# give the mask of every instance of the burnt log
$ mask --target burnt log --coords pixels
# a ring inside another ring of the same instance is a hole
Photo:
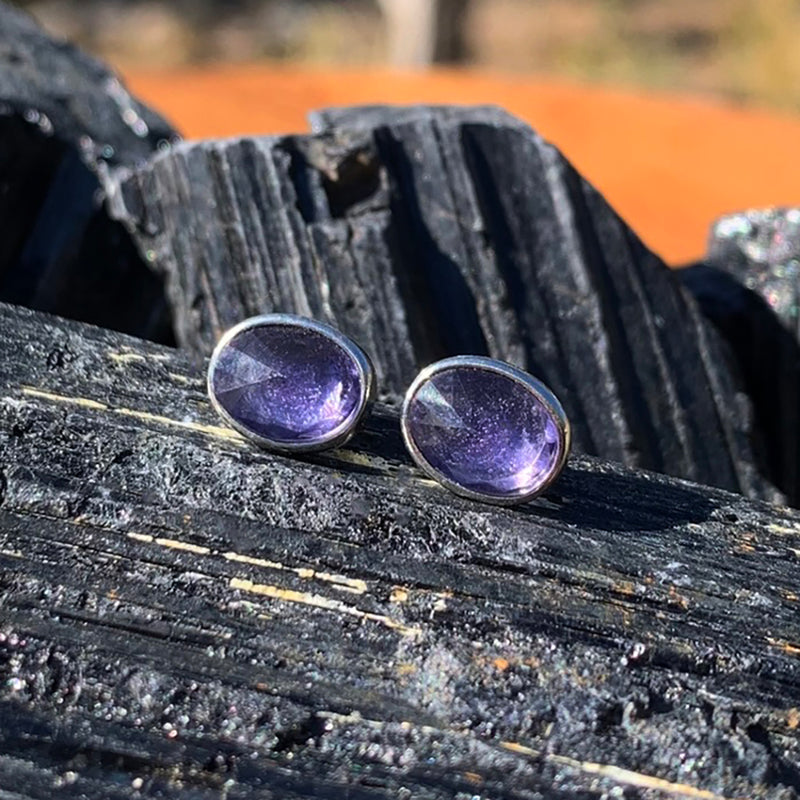
[[[395,405],[419,368],[437,358],[465,353],[490,355],[524,367],[553,387],[571,418],[576,450],[772,500],[781,496],[761,474],[752,448],[760,433],[752,427],[747,397],[737,385],[717,336],[666,266],[653,255],[561,154],[520,121],[496,109],[389,109],[380,107],[316,113],[313,135],[186,143],[121,176],[111,198],[113,210],[166,281],[179,343],[193,353],[208,354],[223,330],[250,315],[271,311],[294,312],[326,320],[360,342],[375,359],[385,400]]]
[[[177,135],[164,120],[131,97],[118,77],[101,64],[69,44],[49,38],[27,14],[0,1],[0,217],[4,223],[0,249],[0,299],[162,341],[171,340],[170,318],[160,280],[149,269],[122,226],[109,219],[102,205],[104,179],[109,169],[137,165],[160,147],[168,147]]]
[[[575,458],[547,496],[517,510],[490,507],[452,496],[419,474],[403,451],[395,409],[381,405],[347,449],[300,461],[262,452],[220,425],[204,395],[203,359],[107,331],[0,306],[0,797],[18,800],[172,798],[525,798],[797,798],[800,790],[800,624],[796,575],[800,558],[800,514],[713,489],[582,456]]]

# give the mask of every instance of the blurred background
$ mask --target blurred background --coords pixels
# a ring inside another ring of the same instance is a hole
[[[118,69],[135,95],[164,114],[188,139],[305,131],[310,109],[368,103],[416,103],[497,104],[523,119],[560,148],[652,248],[673,265],[687,264],[704,256],[712,222],[726,213],[752,207],[800,206],[800,161],[796,156],[800,129],[800,0],[11,0],[29,10],[49,32],[73,41]]]
[[[234,63],[275,60],[311,65],[420,67],[436,62],[509,72],[534,73],[621,86],[698,93],[786,109],[800,107],[800,2],[793,0],[335,0],[33,0],[15,0],[28,9],[52,32],[73,40],[125,71],[225,62]]]

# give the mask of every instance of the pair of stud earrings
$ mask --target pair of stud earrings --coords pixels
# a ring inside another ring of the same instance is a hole
[[[570,424],[557,398],[543,383],[514,366],[484,357],[459,356],[434,363],[421,371],[406,394],[401,417],[402,434],[412,458],[424,472],[457,494],[485,502],[508,505],[524,502],[542,493],[557,478],[567,458],[570,444]],[[247,319],[227,332],[214,350],[208,369],[208,392],[213,405],[228,424],[263,447],[280,453],[299,454],[342,446],[355,433],[375,395],[375,372],[369,357],[352,340],[326,324],[293,315],[271,314]]]

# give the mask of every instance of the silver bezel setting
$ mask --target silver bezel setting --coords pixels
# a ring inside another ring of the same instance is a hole
[[[490,504],[502,506],[513,506],[530,501],[547,490],[559,476],[567,460],[571,443],[571,428],[566,413],[555,395],[546,385],[523,370],[501,361],[481,356],[456,356],[436,362],[423,369],[417,376],[406,393],[401,413],[401,429],[406,446],[416,464],[430,477],[457,495]],[[418,448],[409,428],[408,414],[411,403],[422,385],[438,374],[454,368],[467,368],[483,370],[500,374],[520,384],[538,400],[548,410],[555,422],[559,436],[559,458],[544,483],[531,492],[513,497],[501,497],[470,490],[450,480],[431,465]]]
[[[277,453],[292,454],[310,453],[342,446],[353,436],[375,398],[375,371],[370,358],[355,342],[331,326],[321,322],[297,315],[276,313],[256,316],[244,320],[225,332],[214,349],[207,370],[207,393],[214,409],[228,425],[261,447]],[[346,352],[356,364],[359,373],[361,393],[357,412],[347,421],[319,441],[294,444],[272,440],[255,433],[234,419],[221,404],[214,393],[212,377],[223,349],[239,334],[249,329],[270,326],[288,326],[313,331],[326,337]]]

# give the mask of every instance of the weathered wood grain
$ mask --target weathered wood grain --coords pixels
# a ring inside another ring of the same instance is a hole
[[[795,798],[800,790],[800,515],[720,491],[577,456],[547,498],[515,510],[488,507],[451,496],[418,474],[402,451],[395,412],[382,406],[347,450],[303,461],[259,452],[219,424],[204,396],[202,364],[161,346],[3,306],[0,313],[0,798],[358,798]]]
[[[572,421],[576,450],[770,499],[778,493],[758,472],[750,441],[757,439],[745,394],[737,389],[716,335],[669,272],[559,153],[519,121],[495,109],[367,108],[322,112],[314,116],[315,135],[187,143],[122,176],[112,204],[115,216],[126,224],[154,267],[165,276],[180,345],[207,354],[223,330],[251,314],[274,310],[304,314],[330,322],[358,340],[375,359],[385,400],[396,403],[419,369],[436,358],[463,353],[486,354],[518,364],[542,378],[559,395]]]

